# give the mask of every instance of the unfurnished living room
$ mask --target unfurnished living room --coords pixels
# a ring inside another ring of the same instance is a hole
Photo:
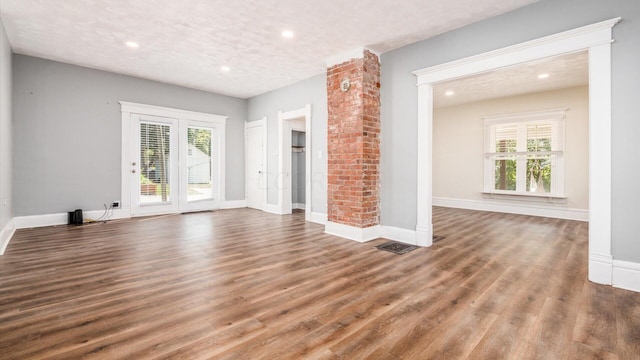
[[[0,359],[640,359],[640,200],[637,140],[640,136],[640,0],[406,0],[247,1],[0,0]]]

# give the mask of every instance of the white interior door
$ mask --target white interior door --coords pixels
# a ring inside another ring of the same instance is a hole
[[[263,210],[265,201],[264,196],[266,189],[264,155],[265,148],[264,139],[264,132],[265,130],[263,125],[256,125],[249,123],[246,128],[246,135],[245,139],[246,147],[246,199],[248,207]]]
[[[131,123],[132,145],[132,153],[130,157],[131,193],[131,215],[146,215],[175,212],[179,209],[178,191],[178,119],[133,114]]]

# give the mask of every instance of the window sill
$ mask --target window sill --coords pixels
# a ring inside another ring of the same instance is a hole
[[[484,198],[493,199],[511,200],[522,201],[544,202],[553,203],[565,203],[567,198],[566,196],[546,193],[531,193],[509,192],[499,192],[495,191],[493,192],[482,192]]]

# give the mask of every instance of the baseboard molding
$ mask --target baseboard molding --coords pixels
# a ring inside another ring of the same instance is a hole
[[[395,241],[412,245],[417,245],[416,231],[406,229],[382,225],[381,230],[380,237]]]
[[[305,209],[305,204],[303,203],[293,203],[292,205],[292,209],[306,210]]]
[[[352,226],[327,221],[325,225],[325,233],[333,235],[360,242],[365,242],[379,238],[381,233],[380,226],[378,225],[373,226],[365,228],[360,228]]]
[[[637,292],[640,292],[640,263],[628,262],[627,261],[613,260],[612,285],[615,287]]]
[[[606,255],[594,253],[589,253],[588,272],[588,279],[593,282],[601,284],[610,285],[612,284],[612,266],[613,260],[611,255]]]
[[[270,204],[266,204],[264,207],[263,211],[269,213],[280,215],[282,215],[280,207],[278,205]]]
[[[537,205],[509,203],[504,202],[473,200],[463,199],[443,198],[433,197],[433,205],[438,206],[473,210],[497,212],[554,218],[582,221],[589,221],[589,214],[588,210],[581,209],[561,208]]]
[[[243,208],[247,207],[247,201],[245,200],[226,200],[228,201],[224,201],[220,207],[220,209],[230,209]]]
[[[14,218],[16,229],[32,228],[39,227],[60,225],[64,225],[68,223],[68,213],[57,213],[55,214],[50,214],[26,216],[19,216]],[[114,209],[112,214],[106,220],[113,220],[131,217],[129,211],[124,209]],[[85,220],[90,219],[96,220],[104,215],[104,210],[94,210],[90,211],[83,211],[83,217]]]
[[[10,219],[3,229],[0,232],[0,255],[4,254],[12,237],[16,230],[15,224],[15,220],[14,219]]]
[[[327,221],[327,214],[314,212],[311,212],[310,215],[309,221],[323,225],[326,225]]]

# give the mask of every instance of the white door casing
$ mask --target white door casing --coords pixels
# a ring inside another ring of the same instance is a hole
[[[613,261],[611,247],[611,58],[612,28],[622,19],[616,18],[605,21],[463,59],[415,71],[418,89],[417,209],[416,236],[418,245],[429,247],[432,243],[432,156],[433,84],[552,56],[587,50],[589,54],[589,273],[589,280],[597,283],[612,284]]]
[[[256,121],[245,122],[245,177],[246,181],[245,188],[245,196],[248,207],[256,209],[263,210],[267,202],[266,165],[267,131],[266,126],[266,117]]]
[[[309,221],[311,216],[312,206],[311,194],[312,190],[311,177],[311,156],[312,152],[311,133],[311,105],[307,104],[302,108],[286,112],[278,111],[279,140],[278,153],[278,171],[277,175],[278,195],[278,210],[280,214],[292,214],[291,189],[291,138],[293,130],[305,132],[305,220]]]

